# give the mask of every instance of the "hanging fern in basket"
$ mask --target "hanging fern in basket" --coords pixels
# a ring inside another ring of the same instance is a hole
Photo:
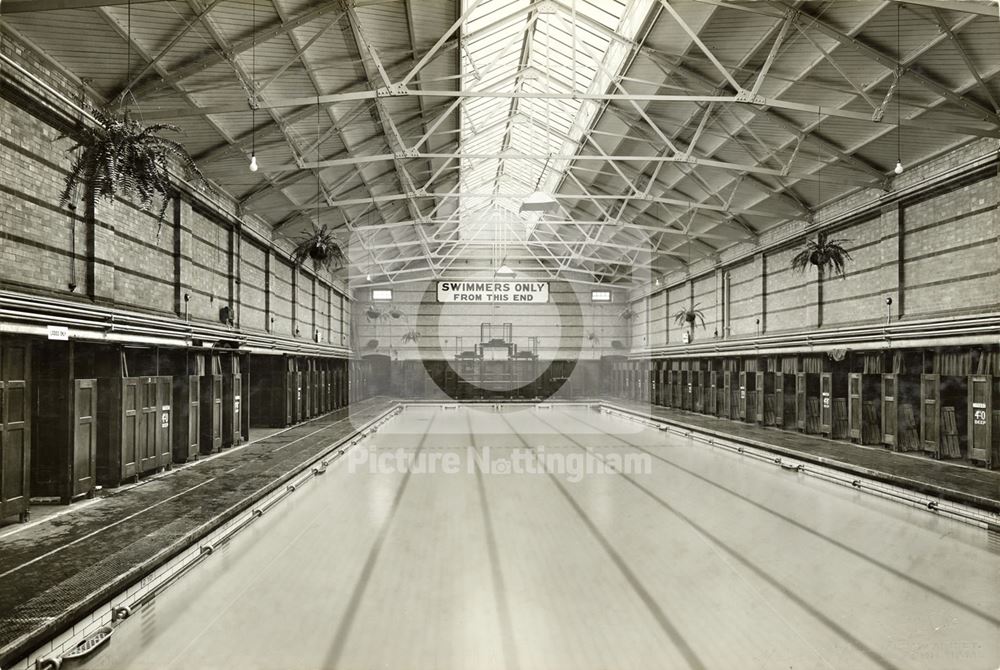
[[[131,118],[127,112],[121,114],[96,109],[92,112],[98,123],[96,127],[82,127],[77,143],[68,151],[82,150],[74,157],[59,203],[61,208],[76,198],[82,186],[85,196],[95,199],[100,198],[113,202],[116,197],[133,197],[144,211],[151,212],[155,201],[159,197],[158,220],[162,223],[171,195],[169,167],[172,160],[176,160],[184,170],[188,179],[197,177],[204,182],[204,176],[181,143],[159,135],[162,131],[179,132],[179,128],[171,124],[154,124],[147,126]]]
[[[402,335],[402,342],[404,343],[411,342],[416,343],[421,336],[419,332],[415,330],[409,330]]]
[[[808,266],[812,265],[823,271],[845,278],[845,267],[847,261],[853,260],[849,253],[842,245],[851,240],[845,239],[829,239],[824,235],[820,235],[817,240],[807,240],[792,260],[792,269],[803,273]]]
[[[322,267],[328,270],[334,270],[344,266],[346,259],[342,249],[336,240],[328,226],[324,224],[320,227],[314,227],[312,232],[301,237],[292,253],[295,264],[300,266],[309,259],[313,260],[317,267]]]
[[[675,324],[680,325],[687,325],[693,328],[696,322],[700,322],[702,328],[705,328],[705,321],[703,312],[697,308],[699,303],[695,303],[690,309],[682,309],[677,311],[673,316]]]

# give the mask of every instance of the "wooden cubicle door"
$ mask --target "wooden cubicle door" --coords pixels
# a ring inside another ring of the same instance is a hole
[[[724,389],[723,400],[722,415],[726,418],[731,418],[733,410],[732,405],[732,375],[730,371],[723,371],[723,391]]]
[[[779,426],[784,426],[785,421],[784,390],[784,372],[774,372],[774,425]]]
[[[76,379],[74,383],[74,404],[71,481],[69,485],[69,498],[91,494],[96,485],[97,431],[96,419],[97,413],[97,379]]]
[[[848,428],[849,438],[860,441],[862,437],[862,377],[861,373],[848,373]]]
[[[968,419],[969,453],[970,459],[983,462],[987,468],[992,468],[992,437],[991,432],[992,402],[992,389],[993,377],[976,375],[969,377],[968,388]]]
[[[718,411],[717,403],[718,393],[717,389],[718,385],[718,375],[717,371],[713,370],[708,373],[709,385],[707,392],[706,405],[705,410],[707,414],[713,415],[717,415]]]
[[[833,390],[832,373],[822,373],[820,376],[820,432],[829,436],[832,432],[833,420],[832,416]]]
[[[940,379],[938,374],[922,374],[921,379],[921,407],[920,426],[921,443],[923,451],[931,453],[936,456],[940,456]]]
[[[897,444],[898,420],[897,387],[898,379],[897,374],[882,374],[882,442],[896,449]]]
[[[154,378],[156,387],[154,420],[155,424],[155,439],[156,469],[161,469],[169,466],[172,460],[173,433],[174,429],[173,390],[173,376],[159,376]]]
[[[189,420],[188,451],[189,457],[194,457],[199,453],[200,449],[201,400],[200,385],[200,380],[198,375],[191,375],[188,377],[190,390],[190,394],[188,398],[189,406]]]
[[[30,501],[30,446],[31,442],[30,425],[30,350],[28,344],[16,340],[0,343],[0,519],[15,514],[26,520]]]
[[[767,382],[764,377],[769,373],[763,372],[757,372],[756,375],[757,380],[754,384],[754,388],[758,390],[754,398],[754,420],[760,424],[764,423],[764,397],[767,390]]]
[[[140,409],[139,430],[141,434],[138,445],[139,473],[152,472],[158,470],[158,452],[157,445],[159,425],[158,420],[158,380],[154,377],[138,377],[139,389],[138,396],[141,404]]]
[[[243,382],[241,373],[231,373],[222,375],[223,382],[222,397],[222,426],[223,446],[233,446],[242,443],[242,396]]]
[[[738,379],[739,387],[739,400],[738,417],[742,420],[747,420],[749,416],[747,404],[748,378],[749,373],[745,371],[740,371]],[[750,410],[751,414],[753,410],[751,406]]]
[[[217,452],[222,446],[223,440],[222,412],[223,408],[223,375],[219,374],[201,375],[200,382],[200,434],[199,445],[202,454],[209,454]]]

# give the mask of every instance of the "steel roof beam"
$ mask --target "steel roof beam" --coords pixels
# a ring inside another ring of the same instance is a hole
[[[146,4],[154,2],[158,2],[162,0],[3,0],[2,13],[6,15],[66,10],[109,7],[130,4]]]
[[[833,107],[826,107],[758,96],[753,100],[740,100],[731,95],[677,95],[632,93],[626,94],[550,93],[532,92],[420,90],[408,89],[398,95],[380,91],[358,91],[320,96],[318,101],[314,98],[290,97],[282,100],[259,105],[258,109],[283,108],[364,100],[371,100],[381,97],[408,97],[419,96],[453,98],[484,98],[499,99],[526,98],[557,100],[676,102],[709,102],[750,104],[811,113],[872,123],[871,115]],[[143,116],[148,120],[159,120],[230,113],[244,110],[245,106],[241,104],[222,104],[204,107],[157,108],[149,104]],[[946,127],[935,128],[957,134],[1000,139],[1000,129],[989,129],[957,124],[950,124]],[[922,126],[919,122],[903,120],[903,125]]]
[[[339,3],[328,2],[319,4],[287,21],[279,20],[275,25],[260,31],[255,31],[253,35],[238,41],[220,52],[213,50],[192,62],[173,71],[164,74],[160,81],[152,80],[134,90],[133,93],[138,99],[169,86],[174,85],[193,75],[224,62],[233,62],[238,55],[252,48],[289,33],[293,30],[333,11],[340,10],[338,20],[346,14]]]
[[[983,106],[966,96],[958,94],[926,73],[901,62],[854,36],[847,35],[828,23],[819,16],[810,13],[801,8],[792,8],[783,2],[776,0],[765,0],[773,7],[779,7],[796,12],[796,20],[804,20],[806,28],[814,28],[843,45],[861,53],[870,59],[892,72],[900,71],[916,80],[926,89],[947,99],[978,119],[1000,127],[1000,114]]]
[[[379,56],[378,52],[366,37],[358,15],[353,7],[347,6],[348,23],[355,47],[361,59],[362,66],[370,80],[374,79],[374,74],[368,64],[370,62],[385,86],[391,86],[391,80]],[[382,105],[380,100],[376,100],[376,104],[372,110],[372,115],[376,124],[380,125],[390,147],[389,138],[395,138],[397,145],[396,156],[406,148],[398,128]],[[406,184],[405,192],[412,194],[417,190],[405,167],[397,157],[393,162],[396,170],[397,179],[401,186]],[[413,197],[409,197],[406,201],[411,218],[419,220],[422,216],[419,206]],[[431,252],[426,241],[426,237],[422,228],[418,226],[414,228],[422,243],[426,255],[430,258]],[[419,68],[415,67],[410,76],[414,75]],[[429,53],[422,62],[430,60]],[[439,41],[438,46],[444,41],[447,35]]]
[[[980,89],[993,106],[995,111],[1000,112],[1000,104],[989,87],[983,79],[959,37],[951,28],[939,9],[935,8],[933,11],[934,20],[939,29],[947,35],[958,52],[968,70],[972,75]],[[998,19],[1000,19],[1000,3],[998,3]]]

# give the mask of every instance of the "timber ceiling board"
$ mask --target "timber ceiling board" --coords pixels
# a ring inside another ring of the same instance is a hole
[[[856,0],[353,0],[132,0],[64,0],[4,0],[2,22],[110,101],[130,86],[132,106],[148,120],[169,120],[183,126],[185,144],[208,175],[241,201],[244,210],[294,237],[315,219],[338,227],[353,262],[353,277],[370,273],[397,281],[488,271],[500,238],[512,265],[532,276],[590,282],[610,268],[636,268],[623,282],[653,271],[667,272],[790,219],[807,219],[818,204],[884,184],[898,157],[910,166],[977,137],[1000,132],[1000,24],[995,4],[982,0]],[[554,193],[561,209],[540,219],[519,214],[520,201],[536,187]],[[737,88],[764,96],[764,105],[735,100]],[[251,149],[259,156],[261,171],[247,171]]]

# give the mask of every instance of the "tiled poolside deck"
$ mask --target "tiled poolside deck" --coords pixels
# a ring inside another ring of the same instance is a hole
[[[394,404],[389,398],[374,398],[326,415],[221,454],[143,481],[140,485],[117,491],[108,491],[102,499],[21,527],[6,527],[0,538],[0,667],[6,667],[70,622],[136,581],[297,474],[326,449],[354,433],[357,427],[379,416]]]

